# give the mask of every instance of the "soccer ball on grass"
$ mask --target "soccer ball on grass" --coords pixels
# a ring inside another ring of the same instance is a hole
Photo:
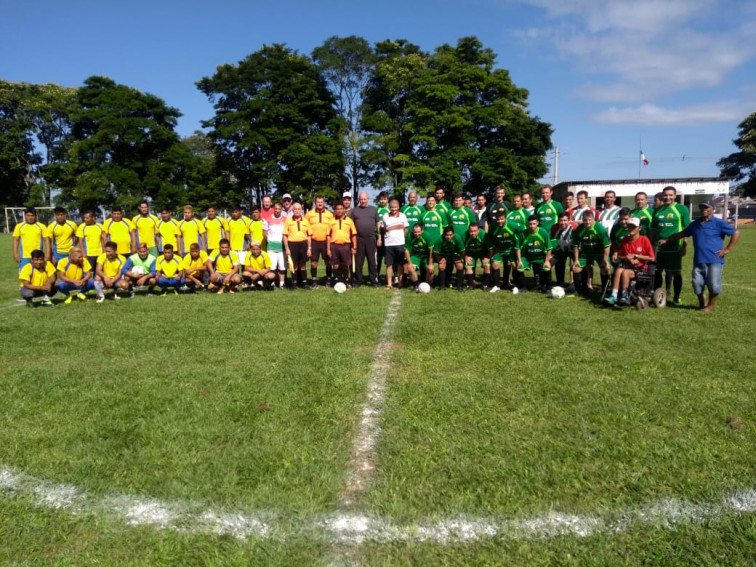
[[[431,291],[431,287],[427,282],[423,282],[418,285],[417,290],[418,292],[422,294],[426,294],[430,292]]]
[[[342,282],[337,282],[334,286],[333,288],[336,293],[341,294],[345,293],[347,289],[346,285]]]

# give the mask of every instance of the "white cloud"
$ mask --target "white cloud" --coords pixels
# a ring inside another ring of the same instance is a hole
[[[732,72],[756,56],[756,43],[752,40],[756,17],[752,10],[738,10],[739,4],[721,0],[612,1],[584,0],[521,0],[546,10],[548,18],[542,27],[521,31],[518,35],[523,41],[544,42],[552,45],[559,57],[566,61],[577,73],[596,77],[591,83],[578,88],[577,94],[587,99],[608,102],[639,102],[652,100],[659,95],[703,87],[714,87],[722,84]],[[717,32],[717,25],[727,29]],[[718,20],[725,19],[727,26]]]
[[[718,101],[711,103],[699,104],[673,109],[660,107],[654,104],[643,104],[638,106],[619,108],[613,107],[595,114],[591,118],[596,122],[606,124],[639,125],[644,126],[700,126],[715,123],[726,123],[739,122],[756,106],[753,101],[748,102],[738,101]]]

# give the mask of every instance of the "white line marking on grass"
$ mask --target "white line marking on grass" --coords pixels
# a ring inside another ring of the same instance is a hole
[[[673,499],[667,499],[649,505],[591,515],[581,515],[552,512],[531,518],[503,519],[463,516],[416,524],[397,524],[372,516],[347,513],[307,517],[289,518],[270,512],[263,513],[238,512],[204,509],[195,504],[175,502],[169,503],[125,495],[93,496],[69,484],[59,484],[5,468],[0,468],[0,495],[29,499],[33,506],[64,511],[73,515],[98,515],[115,518],[130,526],[149,526],[186,533],[212,533],[231,536],[238,539],[261,538],[287,540],[305,537],[326,538],[333,543],[345,546],[358,546],[366,543],[428,542],[443,545],[493,539],[546,539],[561,536],[586,537],[593,535],[613,535],[625,532],[635,527],[648,526],[672,529],[685,524],[701,524],[728,512],[743,514],[756,514],[756,488],[747,489],[710,502],[694,503]]]
[[[367,401],[361,412],[358,431],[354,439],[347,483],[341,492],[340,508],[351,509],[366,490],[375,467],[375,455],[377,440],[381,430],[380,419],[385,393],[385,383],[389,372],[393,333],[402,298],[402,293],[395,291],[389,305],[376,348],[367,386]]]
[[[4,310],[13,308],[18,307],[25,306],[26,302],[20,303],[22,302],[17,302],[13,304],[9,304],[0,306],[0,310]]]
[[[756,287],[745,286],[737,284],[723,283],[722,286],[724,287],[742,290],[754,292],[756,292]]]

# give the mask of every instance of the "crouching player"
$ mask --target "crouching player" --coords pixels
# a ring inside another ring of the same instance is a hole
[[[129,256],[122,270],[123,276],[129,284],[131,290],[130,297],[133,298],[135,293],[134,288],[149,285],[148,293],[151,293],[156,284],[155,271],[155,265],[156,257],[151,254],[146,242],[141,242],[137,247],[137,252]]]
[[[163,254],[157,260],[155,264],[155,274],[158,287],[160,287],[163,296],[167,295],[169,288],[172,288],[174,295],[178,295],[178,290],[185,282],[182,257],[174,254],[173,246],[168,244],[163,247]]]
[[[551,260],[553,244],[548,233],[539,226],[539,219],[535,214],[528,218],[528,227],[521,240],[516,246],[515,251],[517,261],[515,275],[515,289],[520,293],[527,292],[524,273],[527,270],[532,269],[538,287],[544,292],[551,288]]]
[[[70,248],[68,256],[60,259],[57,265],[57,272],[58,288],[66,297],[64,303],[69,304],[73,301],[74,296],[80,300],[85,301],[87,298],[83,292],[94,289],[94,282],[92,278],[92,272],[93,268],[87,258],[85,257],[81,248],[75,246]]]
[[[622,239],[616,258],[622,263],[617,268],[614,275],[611,295],[604,300],[611,305],[615,303],[625,305],[629,304],[628,289],[630,281],[638,271],[648,269],[648,262],[655,260],[654,251],[649,239],[645,236],[640,234],[641,230],[639,218],[634,217],[628,219],[627,226],[629,234]]]
[[[243,280],[251,284],[252,289],[259,287],[264,287],[269,290],[273,289],[276,277],[275,272],[271,270],[271,262],[270,258],[266,252],[262,250],[262,245],[260,241],[255,240],[251,242],[249,252],[244,264],[242,275]]]
[[[404,268],[405,274],[408,274],[416,289],[420,278],[430,284],[433,277],[433,265],[431,249],[423,233],[423,227],[421,223],[416,223],[412,228],[412,232],[406,242],[404,247],[405,259]]]
[[[210,283],[219,287],[217,294],[223,294],[226,290],[230,293],[235,293],[236,288],[241,282],[241,278],[239,274],[239,259],[236,253],[230,250],[230,240],[223,238],[219,244],[219,250],[209,257],[207,265],[210,275]]]
[[[47,307],[54,307],[50,298],[57,290],[55,285],[56,275],[56,270],[52,263],[45,260],[45,253],[41,250],[33,250],[30,255],[30,263],[25,264],[21,269],[18,276],[20,283],[20,292],[21,296],[26,302],[26,307],[35,307],[32,301],[34,297],[43,297],[41,305]]]
[[[438,264],[439,274],[439,290],[446,290],[447,270],[450,274],[452,265],[457,271],[457,290],[462,291],[463,276],[464,264],[463,266],[464,246],[455,236],[454,230],[451,226],[447,226],[443,231],[442,239],[435,244],[431,249],[435,260]]]
[[[183,257],[183,266],[185,280],[185,284],[191,292],[204,289],[209,282],[210,275],[207,264],[209,258],[207,253],[201,250],[198,243],[193,243],[189,249],[189,253]]]
[[[117,245],[113,242],[107,242],[104,247],[105,252],[98,257],[96,267],[96,271],[94,287],[98,295],[97,303],[102,303],[105,298],[104,291],[107,289],[113,289],[113,298],[116,300],[120,299],[118,291],[126,291],[129,287],[128,281],[122,277],[122,270],[126,261],[123,256],[117,254]]]

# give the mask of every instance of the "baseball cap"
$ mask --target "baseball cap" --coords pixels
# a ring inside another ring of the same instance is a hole
[[[347,191],[346,191],[342,194],[342,198],[347,198],[351,199],[352,197],[352,196],[351,192]]]
[[[282,200],[290,199],[291,201],[292,197],[291,194],[287,193],[286,193],[282,196]]]
[[[635,217],[630,217],[632,218],[628,219],[628,226],[633,226],[637,227],[640,226],[640,219]]]
[[[705,200],[704,200],[699,203],[699,207],[709,207],[713,208],[714,206],[713,201],[708,199],[707,199]]]

